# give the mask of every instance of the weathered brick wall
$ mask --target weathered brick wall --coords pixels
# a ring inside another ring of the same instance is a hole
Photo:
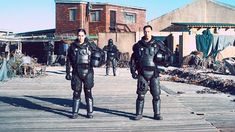
[[[101,9],[98,11],[101,11],[101,21],[97,22],[91,22],[91,19],[89,23],[89,28],[90,32],[88,32],[92,35],[96,35],[100,32],[106,32],[106,25],[107,27],[106,22],[107,21],[106,14],[106,10],[105,6],[101,5],[93,5],[92,8],[95,9]]]
[[[63,4],[57,3],[56,6],[56,31],[57,33],[61,33],[73,30],[75,30],[78,28],[84,27],[87,31],[87,33],[89,29],[89,35],[96,35],[100,32],[110,32],[110,11],[112,10],[116,11],[116,22],[119,23],[126,24],[125,20],[124,19],[124,12],[135,13],[136,15],[136,23],[131,24],[127,24],[127,25],[133,33],[134,32],[140,31],[146,23],[146,11],[147,10],[128,7],[124,7],[116,5],[102,4],[92,5],[93,10],[97,10],[97,9],[101,11],[101,21],[99,22],[88,22],[90,18],[88,20],[86,17],[86,4],[84,3]],[[77,20],[75,21],[69,21],[69,9],[71,8],[77,8],[78,12],[77,13]]]
[[[108,5],[106,7],[106,13],[107,11],[106,17],[107,23],[106,21],[107,28],[106,26],[106,31],[109,32],[110,18],[110,10],[116,11],[116,22],[119,23],[126,24],[124,17],[124,13],[126,12],[131,13],[135,13],[136,15],[136,23],[128,24],[127,25],[131,30],[132,32],[136,32],[142,29],[143,27],[146,23],[146,10],[134,8],[129,8],[120,6],[116,6]]]
[[[88,33],[88,22],[86,20],[86,4],[58,4],[57,2],[56,7],[56,33],[62,33],[67,32],[73,30],[75,30],[82,27],[86,29]],[[72,8],[77,8],[77,20],[73,21],[70,21],[69,18],[69,9]]]

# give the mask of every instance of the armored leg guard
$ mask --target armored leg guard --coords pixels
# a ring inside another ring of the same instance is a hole
[[[137,98],[136,103],[136,118],[135,116],[134,120],[138,120],[142,119],[143,110],[144,106],[144,100],[138,100]]]
[[[162,120],[163,119],[161,115],[160,114],[160,110],[161,100],[160,99],[156,100],[153,99],[152,101],[154,114],[154,119],[157,120]]]
[[[74,119],[78,118],[78,114],[80,103],[80,99],[74,99],[73,102],[74,100],[73,104],[72,113],[72,117],[70,118]]]
[[[114,67],[113,70],[113,75],[116,76],[116,67]]]
[[[88,98],[87,100],[86,98],[87,110],[87,118],[93,118],[93,99],[92,98]]]
[[[106,67],[106,76],[110,75],[109,74],[109,72],[110,68],[108,67]]]

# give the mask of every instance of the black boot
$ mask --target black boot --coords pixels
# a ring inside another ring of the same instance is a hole
[[[74,119],[78,118],[78,114],[80,103],[80,99],[74,99],[73,102],[74,100],[73,104],[72,113],[72,117],[70,118]]]
[[[93,99],[92,98],[88,98],[87,100],[86,98],[87,110],[87,118],[93,118]]]
[[[141,100],[141,101],[137,99],[136,102],[136,118],[135,116],[134,120],[138,120],[142,119],[143,115],[142,117],[144,105],[144,100]]]
[[[109,74],[109,69],[111,68],[107,67],[106,68],[106,76],[110,75]]]
[[[113,75],[116,76],[116,68],[113,68]]]
[[[160,99],[158,100],[152,100],[153,107],[154,115],[154,119],[157,120],[162,120],[163,119],[161,115],[160,114],[160,110],[161,100]]]

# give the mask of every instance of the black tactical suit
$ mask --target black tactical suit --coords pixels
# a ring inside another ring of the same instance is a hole
[[[94,72],[93,67],[97,67],[102,65],[103,62],[104,64],[104,52],[93,43],[89,42],[87,38],[86,38],[84,43],[83,44],[79,44],[77,40],[73,43],[71,45],[68,50],[66,65],[66,79],[69,80],[71,79],[71,85],[73,92],[73,98],[74,102],[73,107],[73,117],[71,118],[77,118],[79,109],[79,105],[81,100],[81,95],[82,87],[83,87],[85,95],[85,99],[87,106],[87,115],[88,119],[93,117],[92,112],[93,114],[93,105],[92,88],[94,85]],[[72,65],[72,78],[70,75],[70,68]]]
[[[109,39],[108,44],[109,45],[104,46],[103,50],[106,51],[107,56],[106,67],[106,75],[109,75],[110,66],[112,65],[113,71],[113,75],[116,76],[116,70],[117,64],[119,57],[119,51],[116,46],[116,45],[113,44],[113,40],[111,39]]]
[[[137,92],[138,96],[136,102],[136,118],[134,119],[138,120],[142,118],[142,114],[143,112],[145,95],[149,89],[153,98],[152,100],[154,115],[154,119],[159,120],[163,119],[160,115],[160,94],[161,94],[159,78],[159,70],[157,66],[164,65],[162,66],[166,66],[168,65],[170,61],[171,53],[168,49],[169,48],[165,47],[163,42],[155,39],[153,36],[152,38],[149,42],[145,42],[143,38],[133,46],[133,53],[131,57],[130,66],[131,74],[134,79],[138,79],[137,86]]]

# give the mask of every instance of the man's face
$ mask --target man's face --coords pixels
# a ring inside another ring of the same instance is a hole
[[[84,43],[84,41],[86,37],[85,33],[83,32],[78,32],[78,39],[80,43]]]
[[[144,33],[145,38],[147,39],[151,38],[152,34],[152,31],[150,27],[146,27],[148,28],[145,28]]]

